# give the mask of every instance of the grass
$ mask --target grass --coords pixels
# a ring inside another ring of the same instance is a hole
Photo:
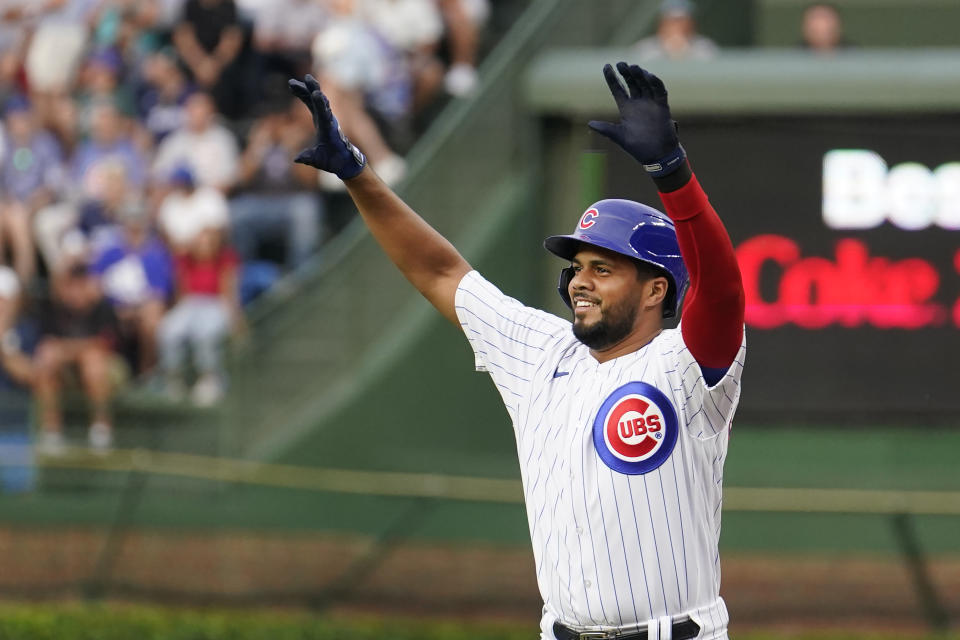
[[[24,604],[8,603],[0,605],[0,640],[117,640],[131,638],[147,640],[239,640],[267,638],[274,640],[476,640],[533,640],[538,636],[535,624],[468,620],[424,620],[411,617],[384,617],[369,615],[324,615],[294,611],[256,610],[208,610],[120,604]],[[811,631],[781,632],[754,630],[736,634],[736,640],[889,640],[909,638],[913,640],[960,640],[956,635],[912,635],[901,633],[861,633],[834,631]]]

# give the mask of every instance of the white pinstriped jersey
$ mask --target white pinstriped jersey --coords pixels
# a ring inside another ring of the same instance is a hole
[[[728,443],[728,428],[739,399],[745,342],[723,380],[707,388],[698,365],[685,345],[679,328],[665,330],[640,350],[600,364],[573,335],[570,322],[510,299],[474,271],[463,277],[456,294],[456,312],[475,354],[477,370],[489,372],[505,403],[514,427],[539,588],[545,602],[541,638],[552,640],[553,620],[587,631],[652,623],[652,629],[667,616],[690,615],[702,627],[701,638],[726,638],[727,612],[719,596],[720,574],[718,547],[721,520],[722,474]]]

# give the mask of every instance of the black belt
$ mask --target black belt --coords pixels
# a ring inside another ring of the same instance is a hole
[[[649,637],[646,628],[633,631],[625,632],[611,631],[607,632],[601,631],[589,631],[579,632],[566,626],[559,622],[554,622],[553,631],[557,640],[645,640]],[[672,640],[691,640],[699,634],[700,626],[688,616],[676,619],[672,624]]]

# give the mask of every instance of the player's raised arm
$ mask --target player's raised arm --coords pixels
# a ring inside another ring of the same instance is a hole
[[[708,383],[715,383],[731,364],[741,346],[744,317],[744,294],[740,272],[729,236],[693,173],[678,139],[676,124],[671,118],[665,86],[659,78],[635,65],[619,62],[617,68],[627,87],[622,85],[610,64],[604,67],[605,78],[619,109],[621,120],[617,123],[592,121],[588,126],[615,142],[638,161],[655,182],[668,215],[674,221],[682,256],[689,272],[691,284],[683,308],[682,330],[685,343],[700,366]]]
[[[471,267],[453,246],[387,187],[367,165],[366,158],[343,134],[317,81],[308,74],[303,81],[289,80],[290,89],[307,107],[312,114],[317,134],[315,145],[302,151],[294,161],[336,174],[342,179],[368,228],[378,243],[403,274],[448,320],[459,326],[454,301],[458,284]]]

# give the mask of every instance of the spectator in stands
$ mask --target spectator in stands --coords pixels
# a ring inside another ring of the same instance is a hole
[[[801,29],[802,33],[802,47],[819,54],[830,54],[850,46],[845,38],[841,16],[837,7],[829,3],[818,2],[807,6],[803,13]]]
[[[438,0],[440,8],[446,28],[450,51],[450,66],[444,77],[444,89],[453,96],[465,96],[473,91],[478,81],[476,67],[481,28],[489,15],[489,4],[487,0]]]
[[[18,67],[22,65],[24,51],[29,40],[30,31],[27,27],[25,19],[31,0],[4,0],[0,6],[0,50],[11,53],[18,62]]]
[[[181,18],[173,33],[173,41],[179,55],[187,66],[197,84],[212,95],[219,111],[228,117],[235,118],[244,115],[247,105],[249,89],[255,81],[240,63],[244,45],[245,35],[234,0],[186,0]]]
[[[19,347],[15,335],[7,337],[7,332],[12,330],[16,325],[22,303],[22,290],[19,279],[15,271],[7,265],[0,264],[0,354],[18,351]],[[14,374],[16,378],[26,377]],[[11,339],[15,344],[10,344]]]
[[[90,137],[79,145],[74,156],[72,166],[72,178],[76,187],[88,192],[95,191],[86,183],[93,176],[92,169],[100,163],[108,161],[117,161],[125,166],[127,179],[134,188],[144,188],[147,171],[147,160],[134,141],[128,121],[122,118],[116,106],[111,101],[100,101],[93,104],[90,109],[91,119]]]
[[[137,104],[139,118],[156,143],[160,142],[169,134],[183,126],[186,118],[186,102],[193,91],[193,87],[179,67],[172,51],[161,50],[147,57],[142,64]]]
[[[88,120],[82,127],[77,103],[69,96],[61,96],[49,101],[46,117],[46,126],[57,139],[63,151],[65,158],[72,158],[81,141],[88,136],[90,127],[88,110],[87,116]]]
[[[314,135],[310,113],[296,105],[287,104],[286,108],[258,119],[252,127],[247,145],[241,158],[238,186],[240,193],[230,201],[233,244],[245,262],[255,260],[263,242],[282,241],[285,251],[285,263],[288,268],[296,268],[315,251],[319,243],[321,223],[321,202],[315,190],[316,178],[314,171],[302,171],[303,166],[289,161]]]
[[[123,82],[123,62],[118,52],[111,48],[103,48],[92,53],[86,60],[79,75],[77,98],[77,105],[79,109],[81,126],[85,129],[92,128],[92,115],[89,108],[100,103],[109,103],[114,105],[121,117],[131,117],[136,116],[134,98],[130,85]]]
[[[0,491],[28,491],[33,485],[33,462],[31,428],[32,423],[30,389],[33,383],[34,370],[30,354],[35,346],[36,338],[35,323],[31,322],[29,317],[19,313],[21,304],[21,289],[15,271],[4,265],[0,265]]]
[[[95,48],[112,48],[119,52],[124,61],[132,68],[136,68],[146,56],[157,50],[167,42],[172,21],[181,13],[180,0],[158,2],[157,0],[111,0],[105,4],[99,14],[94,34]]]
[[[96,452],[106,452],[112,445],[113,440],[110,401],[113,393],[112,368],[115,357],[113,349],[118,337],[117,321],[111,306],[103,296],[96,278],[88,270],[83,258],[76,258],[51,275],[51,297],[42,303],[40,311],[40,341],[34,355],[35,376],[34,389],[42,432],[40,452],[54,456],[64,451],[63,418],[60,401],[64,374],[68,368],[75,367],[90,405],[91,420],[88,435],[90,445]]]
[[[0,105],[6,104],[10,97],[26,89],[21,84],[21,75],[25,45],[28,40],[28,35],[25,29],[20,26],[17,19],[18,8],[8,1],[2,4],[3,9],[0,13]],[[19,0],[20,4],[27,0]]]
[[[641,62],[663,59],[707,60],[718,55],[718,47],[712,40],[698,33],[693,16],[693,6],[690,0],[662,0],[658,26],[655,34],[638,42],[634,47],[636,61]]]
[[[186,252],[176,257],[177,302],[162,320],[159,331],[160,359],[162,370],[166,378],[168,395],[176,400],[183,395],[183,367],[185,363],[186,347],[190,346],[197,378],[191,392],[192,399],[198,406],[212,406],[222,398],[225,382],[220,349],[231,331],[240,332],[244,330],[242,311],[239,304],[237,280],[238,258],[231,248],[224,244],[224,231],[216,224],[205,224]]]
[[[364,21],[355,0],[332,0],[330,24],[315,38],[312,48],[313,59],[326,94],[344,132],[367,156],[374,170],[388,184],[395,184],[404,176],[406,165],[402,158],[390,148],[366,107],[370,105],[380,118],[388,122],[401,120],[409,115],[412,104],[412,80],[402,57]],[[321,171],[320,183],[326,190],[343,189],[342,181]]]
[[[117,160],[107,160],[94,166],[88,184],[91,190],[86,194],[87,198],[80,206],[77,227],[82,232],[92,248],[97,248],[109,239],[120,222],[119,213],[126,202],[139,194],[128,181],[126,167]]]
[[[90,34],[98,13],[105,0],[35,0],[23,7],[22,28],[33,30],[27,48],[24,64],[26,81],[35,100],[38,117],[45,125],[49,125],[58,102],[70,92],[90,38]]]
[[[155,34],[159,38],[168,40],[170,35],[182,19],[185,0],[127,0],[133,7],[128,13],[132,13],[134,23],[139,31]]]
[[[22,97],[17,97],[8,104],[5,117],[7,147],[2,166],[2,180],[3,194],[0,198],[0,247],[9,242],[15,270],[24,285],[29,285],[35,270],[35,253],[31,229],[34,214],[57,197],[64,177],[63,160],[59,146],[51,134],[39,127],[32,112],[30,103]]]
[[[14,269],[0,263],[0,389],[11,386],[22,387],[31,387],[36,377],[31,355],[37,338],[35,326],[21,313],[23,306],[23,290]]]
[[[33,384],[34,370],[30,357],[24,353],[23,330],[19,325],[22,303],[22,290],[16,273],[7,265],[0,265],[0,371],[0,377],[18,384],[28,386]]]
[[[362,16],[393,49],[405,65],[412,82],[413,93],[410,107],[415,113],[430,103],[437,94],[443,81],[444,68],[436,54],[443,31],[443,22],[435,0],[364,0]]]
[[[185,105],[185,118],[183,126],[166,137],[158,147],[153,166],[154,177],[162,181],[167,179],[177,167],[188,166],[198,185],[217,188],[225,193],[231,188],[236,180],[239,156],[239,150],[234,135],[217,121],[217,113],[211,95],[197,91],[187,99]]]
[[[38,211],[33,225],[36,241],[48,270],[55,270],[64,252],[66,241],[96,250],[110,236],[114,226],[118,224],[118,210],[127,200],[138,192],[127,181],[125,164],[116,159],[108,159],[92,166],[85,182],[85,191],[79,195],[79,200],[62,200]]]
[[[325,28],[330,18],[326,0],[238,0],[238,5],[251,16],[254,25],[253,38],[254,46],[263,58],[266,77],[282,76],[281,84],[285,90],[287,77],[301,77],[311,70],[310,48],[314,37]],[[265,84],[272,81],[265,79]]]
[[[160,203],[158,214],[158,227],[176,256],[188,252],[203,228],[212,226],[225,231],[229,225],[229,206],[224,195],[215,188],[196,184],[192,171],[188,166],[180,166],[170,173],[167,184],[169,191]]]
[[[135,373],[143,378],[149,375],[156,363],[156,342],[159,325],[173,292],[173,267],[171,254],[164,243],[152,231],[149,213],[139,198],[125,202],[118,212],[119,227],[115,227],[92,260],[92,271],[99,276],[104,293],[113,306],[119,320],[121,345]]]

